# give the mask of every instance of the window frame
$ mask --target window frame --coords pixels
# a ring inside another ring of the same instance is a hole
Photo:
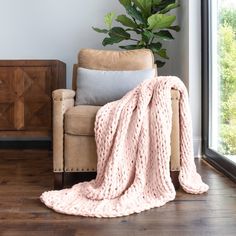
[[[210,0],[201,0],[201,36],[202,68],[202,141],[203,159],[227,176],[235,182],[236,182],[236,166],[233,162],[214,150],[209,147],[209,136],[210,134],[209,130],[210,124],[209,120],[210,116],[210,105],[211,101],[210,96],[210,91],[211,77],[210,79],[211,72],[210,53],[211,49],[210,38],[211,38],[210,31]]]

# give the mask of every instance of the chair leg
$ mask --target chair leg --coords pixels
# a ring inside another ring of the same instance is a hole
[[[63,188],[64,186],[64,172],[54,172],[54,190],[59,190]]]
[[[178,190],[180,186],[179,179],[178,180],[179,175],[179,171],[170,171],[170,175],[172,180],[172,182],[176,190]]]

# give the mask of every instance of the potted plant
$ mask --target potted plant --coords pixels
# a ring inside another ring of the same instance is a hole
[[[102,42],[103,46],[119,43],[126,40],[135,42],[132,44],[118,47],[129,50],[135,49],[146,48],[151,49],[156,59],[154,60],[158,67],[164,66],[165,62],[163,59],[169,59],[167,54],[167,50],[163,47],[161,41],[164,40],[173,40],[174,38],[170,31],[174,31],[178,32],[181,28],[177,25],[173,25],[176,19],[176,15],[169,14],[169,11],[178,7],[179,7],[179,3],[175,0],[119,0],[120,4],[125,8],[127,14],[121,14],[116,17],[114,12],[111,12],[104,16],[104,21],[107,28],[103,29],[92,27],[97,32],[107,34],[107,37],[104,38]],[[113,20],[119,22],[123,27],[116,26],[112,27]]]

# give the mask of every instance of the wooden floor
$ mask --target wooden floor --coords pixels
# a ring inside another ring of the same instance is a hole
[[[125,217],[110,219],[102,219],[71,216],[58,214],[47,208],[39,201],[39,196],[43,191],[52,189],[52,160],[51,153],[44,151],[0,151],[0,235],[7,236],[49,235],[62,236],[76,235],[87,236],[111,236],[115,235],[130,236],[138,236],[145,235],[149,236],[168,235],[175,236],[194,235],[198,236],[205,235],[236,235],[236,184],[232,182],[228,179],[203,162],[197,161],[197,167],[205,182],[211,186],[208,194],[198,195],[185,194],[182,190],[178,190],[176,199],[172,202],[167,203],[165,206]]]

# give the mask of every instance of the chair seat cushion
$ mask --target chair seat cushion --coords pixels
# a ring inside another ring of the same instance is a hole
[[[94,125],[96,114],[99,109],[101,106],[82,105],[78,105],[69,109],[65,114],[65,133],[73,135],[78,135],[93,136],[94,134]]]
[[[65,113],[65,124],[64,122],[65,128],[65,132],[66,134],[75,135],[94,136],[94,124],[97,111],[101,108],[101,106],[83,105],[79,105],[71,108]],[[176,90],[172,90],[171,93],[171,99],[174,100],[179,100],[179,92]]]

